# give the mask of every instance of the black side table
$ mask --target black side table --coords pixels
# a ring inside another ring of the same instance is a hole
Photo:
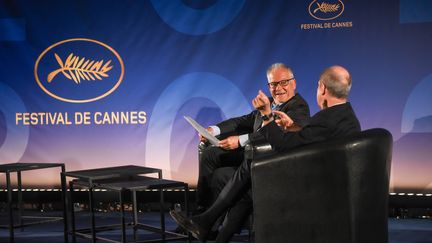
[[[103,187],[118,191],[123,194],[125,190],[131,190],[134,196],[136,191],[135,189],[119,187],[110,183],[121,183],[127,181],[127,183],[131,183],[136,178],[145,178],[140,175],[157,173],[157,178],[145,177],[146,178],[154,180],[162,180],[162,169],[130,165],[121,166],[84,170],[66,172],[62,173],[64,180],[68,177],[77,178],[69,182],[70,188],[70,204],[72,227],[71,232],[74,242],[76,235],[87,238],[91,238],[94,243],[97,239],[102,240],[108,240],[97,236],[96,235],[97,229],[95,222],[94,202],[93,189]],[[89,205],[91,217],[91,227],[90,229],[91,235],[83,233],[81,232],[88,232],[88,229],[76,230],[75,227],[75,221],[72,197],[74,183],[89,188]],[[141,185],[141,188],[148,187],[151,185]],[[162,193],[164,193],[161,188],[161,197],[163,201]],[[185,183],[184,183],[179,186],[185,187]],[[173,182],[165,180],[168,184]],[[174,182],[177,183],[183,183],[181,182]],[[123,197],[120,198],[122,201]],[[163,238],[165,237],[163,233]],[[135,219],[136,215],[134,215]]]
[[[45,220],[41,220],[36,222],[26,223],[23,222],[22,209],[22,179],[21,172],[26,171],[49,168],[60,167],[63,174],[65,171],[65,165],[62,163],[10,163],[8,164],[0,164],[0,173],[5,173],[6,175],[7,202],[9,218],[9,224],[6,226],[0,226],[2,228],[9,228],[9,234],[10,242],[14,242],[14,228],[24,227],[25,226],[56,221],[60,220],[64,220],[64,241],[68,243],[67,226],[67,217],[66,194],[66,183],[65,178],[61,175],[61,186],[63,206],[63,218],[59,217],[38,217]],[[14,226],[13,209],[12,204],[13,200],[12,196],[11,173],[17,173],[18,199],[18,216],[19,224]]]
[[[122,240],[118,241],[97,237],[98,240],[105,240],[111,242],[119,242],[126,243],[126,227],[124,207],[124,197],[127,192],[132,192],[133,223],[127,225],[132,225],[133,227],[134,242],[150,242],[176,240],[189,239],[189,236],[173,232],[167,231],[165,227],[164,197],[163,192],[164,189],[169,189],[180,188],[184,189],[184,203],[186,212],[188,212],[188,184],[183,182],[142,176],[137,176],[121,179],[106,179],[95,182],[94,187],[100,189],[105,189],[118,192],[121,212],[121,223],[120,225],[122,233]],[[138,212],[136,192],[146,190],[160,190],[160,228],[144,224],[138,222]],[[138,241],[137,232],[138,229],[160,233],[161,239],[143,240]]]

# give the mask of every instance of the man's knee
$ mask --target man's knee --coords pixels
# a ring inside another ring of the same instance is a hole
[[[213,146],[207,146],[201,150],[201,159],[204,160],[213,160],[218,157],[218,156],[221,152],[221,148]]]
[[[210,168],[214,169],[220,167],[221,161],[221,154],[225,152],[221,149],[221,148],[213,146],[208,146],[201,151],[199,162],[200,166],[200,168]]]
[[[215,170],[212,178],[211,185],[214,188],[218,188],[222,189],[225,185],[232,177],[234,174],[236,170],[236,167],[222,167]]]

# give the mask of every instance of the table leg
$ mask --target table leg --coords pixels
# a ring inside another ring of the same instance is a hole
[[[123,198],[124,190],[120,190],[119,195],[120,208],[121,214],[121,220],[122,238],[122,242],[125,243],[126,241],[126,231],[125,218],[124,205]]]
[[[66,178],[64,174],[65,172],[65,167],[63,164],[61,167],[61,186],[63,206],[63,212],[64,230],[64,242],[67,243],[68,243],[68,229],[67,210],[68,208],[66,195],[67,191],[66,184]]]
[[[75,232],[76,234],[75,219],[75,213],[74,208],[73,195],[74,189],[73,185],[73,181],[70,181],[69,184],[69,197],[70,197],[69,201],[70,205],[69,204],[71,215],[71,223],[72,241],[74,243],[76,243],[76,237]]]
[[[133,215],[133,227],[134,241],[139,241],[137,240],[137,236],[138,218],[138,207],[137,202],[136,191],[134,190],[133,189],[132,194],[133,199],[132,197]]]
[[[184,188],[184,202],[186,215],[189,216],[189,211],[188,198],[189,190],[188,185],[189,184],[185,183]]]
[[[166,236],[165,229],[165,220],[164,203],[164,196],[163,189],[160,189],[160,206],[161,228],[161,236],[163,241],[165,241]]]
[[[23,230],[22,226],[24,222],[23,221],[22,213],[23,209],[22,204],[22,184],[21,175],[21,171],[18,171],[17,174],[17,186],[18,192],[17,190],[18,198],[18,213],[19,227],[21,227],[21,231],[23,231]]]
[[[189,188],[187,183],[185,183],[184,186],[184,202],[186,215],[189,216],[189,209],[188,200]],[[191,234],[189,233],[187,233],[188,237],[188,243],[191,243]]]
[[[93,194],[93,185],[94,184],[90,183],[89,188],[89,202],[91,217],[91,228],[92,238],[92,242],[96,243],[96,229],[95,216]]]
[[[10,172],[6,172],[6,176],[7,192],[7,198],[9,214],[9,234],[10,242],[14,242],[14,224],[13,217],[12,198],[12,192],[11,183]]]

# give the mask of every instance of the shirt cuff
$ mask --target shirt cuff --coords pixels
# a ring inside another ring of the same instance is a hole
[[[215,126],[211,126],[209,127],[213,129],[213,135],[216,136],[220,135],[221,132],[219,127]]]
[[[243,147],[248,143],[249,139],[249,135],[247,134],[242,134],[244,135],[240,135],[239,138],[239,143],[241,147]]]

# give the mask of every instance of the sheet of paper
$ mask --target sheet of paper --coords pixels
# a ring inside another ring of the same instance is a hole
[[[216,137],[211,134],[203,127],[195,121],[195,120],[188,116],[184,116],[185,119],[195,128],[197,132],[207,139],[213,145],[218,146],[218,145],[220,141]]]

